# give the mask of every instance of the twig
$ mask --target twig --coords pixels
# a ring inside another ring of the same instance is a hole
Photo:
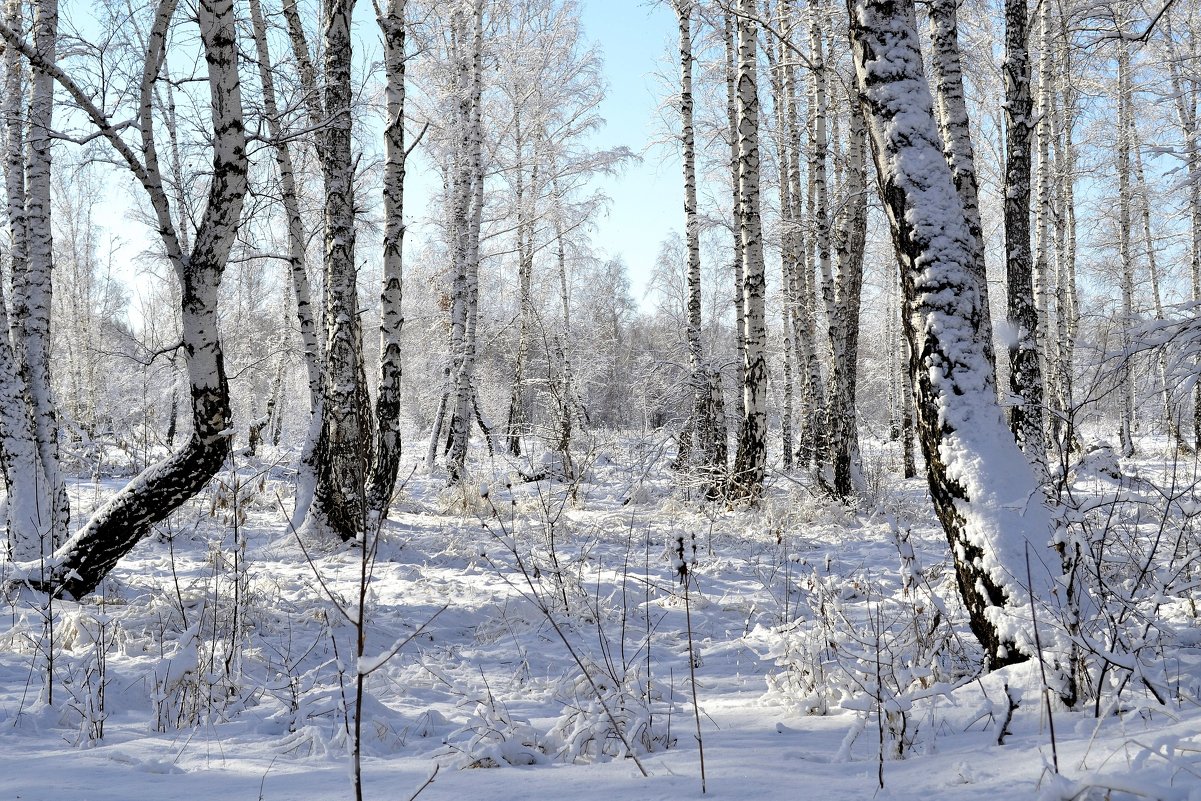
[[[1052,760],[1055,773],[1059,774],[1057,747],[1052,708],[1040,637],[1037,624],[1036,607],[1036,599],[1031,591],[1031,611],[1035,643],[1040,670],[1043,694],[1048,716],[1049,729],[1052,751]],[[1027,541],[1025,549],[1025,556],[1028,587],[1033,587],[1031,573],[1029,551],[1029,545]]]

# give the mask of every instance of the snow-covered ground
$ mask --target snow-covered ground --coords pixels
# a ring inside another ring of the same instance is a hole
[[[404,801],[422,789],[421,799],[669,799],[702,797],[697,702],[707,795],[717,798],[918,799],[1147,798],[1201,800],[1201,630],[1185,582],[1155,602],[1162,621],[1126,683],[1105,685],[1099,718],[1092,703],[1047,715],[1037,662],[978,678],[979,649],[966,628],[943,538],[920,481],[900,482],[884,469],[885,449],[869,459],[870,499],[853,512],[779,476],[757,509],[706,508],[677,486],[660,441],[613,437],[589,449],[583,481],[520,483],[515,464],[478,454],[467,491],[445,489],[445,478],[413,470],[383,531],[369,570],[362,669],[370,670],[362,710],[364,796]],[[353,719],[361,549],[299,541],[286,527],[292,492],[286,470],[266,462],[243,460],[120,564],[94,601],[52,605],[28,595],[7,600],[0,629],[0,799],[110,801],[228,798],[297,801],[352,798],[349,748]],[[1196,548],[1191,500],[1163,525],[1148,509],[1163,492],[1095,470],[1080,470],[1079,482],[1090,498],[1125,492],[1112,524],[1156,528],[1185,551]],[[73,506],[80,516],[118,485],[79,480]],[[686,595],[678,577],[680,546],[693,580]],[[997,745],[1011,697],[1017,702],[1003,745]],[[1138,466],[1144,474],[1165,475],[1162,461]]]

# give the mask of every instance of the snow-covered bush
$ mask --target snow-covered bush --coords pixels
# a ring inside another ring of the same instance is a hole
[[[593,684],[582,673],[566,680],[560,691],[564,706],[547,739],[548,746],[558,758],[568,762],[601,760],[626,757],[626,743],[639,755],[666,750],[674,745],[674,739],[670,733],[670,722],[673,712],[678,712],[673,705],[661,698],[639,669],[628,670],[623,681],[615,681],[597,665],[589,665]],[[598,698],[593,683],[603,696]]]
[[[512,717],[504,704],[499,702],[489,694],[485,700],[476,702],[464,725],[449,735],[447,745],[457,756],[456,765],[461,768],[492,768],[514,765],[519,766],[537,764],[548,760],[543,739],[527,721]]]

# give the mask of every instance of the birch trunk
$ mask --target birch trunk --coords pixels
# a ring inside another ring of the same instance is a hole
[[[50,516],[39,459],[35,429],[26,378],[20,368],[20,354],[13,345],[19,344],[20,325],[11,325],[3,296],[4,288],[0,281],[0,458],[7,489],[7,549],[14,562],[38,559],[52,550],[48,541],[44,543],[42,535]],[[24,68],[19,51],[13,47],[5,47],[5,173],[10,260],[15,294],[27,269],[26,204],[24,161],[24,127],[23,99],[25,95]],[[10,0],[5,11],[5,24],[16,33],[24,26],[22,0]],[[17,341],[10,340],[10,331],[16,335]]]
[[[306,264],[306,248],[307,236],[300,210],[293,158],[281,121],[267,40],[267,28],[262,14],[260,0],[248,0],[258,62],[258,73],[262,90],[264,110],[279,173],[282,199],[287,223],[287,237],[289,274],[296,305],[296,311],[303,349],[309,392],[310,413],[316,412],[320,398],[322,346],[313,312],[311,289]]]
[[[54,78],[47,69],[56,63],[58,17],[58,0],[37,0],[33,22],[33,44],[38,64],[31,70],[29,117],[26,163],[25,227],[28,251],[24,263],[25,271],[19,282],[14,275],[13,313],[19,334],[17,348],[31,403],[40,472],[45,483],[40,489],[47,497],[48,517],[41,522],[41,531],[52,549],[65,539],[70,514],[65,482],[58,463],[58,426],[56,406],[52,393],[50,366],[53,247],[51,212],[51,182]]]
[[[1186,174],[1191,241],[1189,265],[1190,269],[1192,300],[1195,304],[1201,301],[1201,144],[1198,137],[1197,114],[1198,100],[1198,80],[1191,80],[1191,87],[1186,87],[1180,68],[1181,57],[1171,25],[1170,14],[1164,20],[1168,54],[1167,62],[1173,95],[1175,99],[1176,120],[1182,136]],[[1201,452],[1201,384],[1193,388],[1194,415],[1194,449]]]
[[[788,166],[789,201],[787,240],[789,261],[787,278],[792,314],[792,337],[800,390],[799,429],[796,454],[798,462],[807,469],[815,459],[820,410],[824,407],[824,396],[817,350],[815,314],[812,286],[812,266],[809,260],[809,244],[804,227],[806,195],[802,188],[801,167],[803,146],[797,99],[796,57],[791,55],[785,61],[784,80],[785,84],[787,136],[792,157]],[[800,24],[794,0],[785,0],[785,11],[790,32]]]
[[[1129,133],[1131,144],[1131,155],[1134,169],[1135,193],[1139,208],[1155,321],[1162,322],[1165,318],[1161,287],[1161,277],[1156,254],[1157,243],[1153,234],[1150,209],[1151,197],[1148,187],[1141,152],[1141,143],[1136,127],[1132,127]],[[1169,382],[1167,352],[1160,348],[1156,354],[1158,375],[1160,383],[1160,397],[1165,428],[1171,447],[1187,447],[1183,441],[1173,406]]]
[[[289,276],[294,297],[309,391],[309,423],[297,466],[296,501],[292,522],[295,527],[301,526],[308,514],[316,489],[316,447],[322,419],[321,374],[324,350],[313,311],[311,288],[308,275],[306,252],[307,235],[301,214],[292,153],[285,136],[278,107],[265,24],[259,0],[250,0],[249,5],[265,113],[269,132],[272,138],[287,226],[287,237]],[[307,47],[301,35],[301,51],[307,59]],[[279,417],[272,432],[279,431]]]
[[[453,484],[465,480],[465,465],[474,407],[474,371],[478,298],[479,244],[483,195],[482,150],[481,70],[483,13],[483,0],[475,0],[469,22],[457,9],[459,36],[458,88],[460,92],[458,121],[462,126],[461,150],[453,220],[458,234],[455,246],[456,274],[452,313],[452,340],[458,336],[456,358],[450,426],[450,446],[447,457],[448,474]]]
[[[793,425],[794,403],[793,354],[795,346],[793,338],[795,307],[792,246],[792,229],[796,222],[791,219],[792,202],[789,177],[796,154],[790,151],[788,136],[787,98],[785,94],[789,87],[786,75],[785,63],[791,56],[785,43],[791,37],[790,20],[783,2],[777,0],[775,17],[782,37],[780,41],[766,48],[775,116],[774,140],[777,157],[777,184],[780,215],[780,231],[779,235],[781,260],[783,366],[781,428],[782,468],[787,472],[793,468],[794,446]],[[770,9],[770,5],[765,5],[765,15]]]
[[[853,106],[849,114],[848,169],[840,203],[841,211],[837,219],[835,243],[836,271],[833,311],[829,324],[833,355],[829,399],[828,425],[834,492],[840,498],[849,498],[862,487],[857,432],[856,393],[860,308],[867,223],[866,130],[861,110]]]
[[[1118,43],[1118,69],[1117,104],[1118,108],[1117,167],[1119,188],[1118,209],[1118,243],[1120,267],[1121,308],[1119,322],[1122,357],[1118,378],[1119,414],[1119,432],[1122,455],[1129,457],[1135,453],[1133,434],[1135,397],[1131,364],[1132,359],[1130,329],[1133,322],[1134,260],[1132,244],[1131,195],[1131,143],[1129,133],[1132,127],[1133,109],[1131,96],[1130,57],[1130,44],[1123,39]]]
[[[734,326],[736,351],[735,356],[736,381],[739,388],[745,385],[746,344],[745,319],[744,269],[740,236],[741,204],[739,161],[738,72],[738,32],[741,26],[733,14],[727,13],[724,18],[724,38],[726,61],[727,112],[730,150],[730,168],[733,205],[732,226],[734,288],[733,299],[735,314]],[[746,415],[744,398],[740,390],[736,395],[735,415],[740,426]]]
[[[687,321],[686,328],[692,401],[690,430],[694,433],[701,468],[709,472],[714,468],[714,425],[705,416],[709,392],[707,367],[704,362],[702,338],[702,280],[700,246],[700,224],[698,213],[693,103],[692,15],[696,4],[691,0],[673,0],[678,24],[678,50],[680,70],[680,108],[684,194],[685,232],[688,262],[687,271]]]
[[[324,221],[324,285],[323,289],[325,356],[322,375],[321,431],[314,450],[317,482],[308,521],[319,530],[333,533],[346,542],[362,534],[366,520],[366,478],[371,459],[372,425],[362,357],[362,340],[358,308],[353,185],[351,57],[352,53],[351,20],[355,0],[324,0],[324,108],[327,118],[321,137],[320,155],[325,196]]]
[[[515,203],[517,212],[516,243],[518,266],[518,338],[506,431],[509,454],[520,457],[522,450],[522,439],[527,425],[526,394],[526,368],[529,357],[532,316],[532,289],[534,216],[536,209],[537,162],[535,155],[531,173],[530,189],[526,187],[525,136],[521,119],[521,111],[518,107],[514,113],[514,138],[516,158]]]
[[[739,227],[740,256],[743,267],[744,325],[745,339],[744,380],[742,388],[744,414],[730,490],[736,496],[755,498],[760,494],[766,466],[766,391],[767,387],[765,297],[766,282],[760,213],[760,161],[758,135],[757,58],[757,32],[754,24],[746,18],[754,16],[755,6],[753,0],[740,0],[740,19],[738,23],[738,69],[737,92],[738,107]]]
[[[402,369],[403,289],[403,242],[405,231],[403,197],[406,163],[404,127],[406,46],[405,0],[387,0],[387,8],[376,17],[383,36],[386,81],[385,106],[383,199],[384,231],[382,246],[383,271],[381,292],[380,359],[378,391],[375,408],[375,451],[367,488],[367,508],[375,526],[386,518],[393,494],[402,453],[400,418]]]
[[[0,25],[0,36],[61,84],[143,185],[154,211],[164,249],[181,283],[182,346],[191,387],[194,430],[183,448],[164,461],[150,467],[95,512],[91,519],[55,552],[50,574],[30,579],[31,586],[76,600],[94,589],[115,564],[160,521],[209,482],[228,454],[230,431],[229,396],[217,326],[218,285],[236,236],[247,186],[247,160],[237,63],[237,43],[232,0],[206,0],[198,5],[197,16],[208,73],[214,136],[212,173],[206,205],[190,253],[182,251],[164,188],[154,141],[153,88],[163,65],[166,37],[175,9],[175,0],[165,0],[157,6],[139,93],[139,128],[142,139],[140,158],[83,90],[55,65],[45,62],[6,25]]]
[[[960,592],[968,609],[971,628],[983,645],[992,668],[1018,661],[1034,650],[1028,626],[1030,599],[1051,600],[1044,580],[1029,588],[1015,578],[1023,575],[1026,549],[1041,554],[1050,534],[1050,521],[1031,471],[1006,426],[996,400],[995,381],[982,339],[982,309],[987,300],[974,271],[972,238],[934,120],[932,99],[922,68],[913,0],[849,0],[850,32],[861,102],[867,116],[880,193],[889,221],[901,273],[904,333],[910,345],[919,433],[932,498],[954,558]]]
[[[1046,452],[1043,434],[1043,414],[1044,396],[1040,360],[1038,311],[1035,305],[1030,237],[1031,137],[1034,123],[1027,41],[1029,30],[1027,0],[1005,0],[1005,92],[1006,155],[1004,190],[1004,216],[1009,337],[1010,387],[1013,397],[1009,424],[1016,440],[1040,477],[1046,473]]]
[[[1078,91],[1073,88],[1071,51],[1066,26],[1061,18],[1055,28],[1053,44],[1058,68],[1055,79],[1059,89],[1051,97],[1051,137],[1056,178],[1054,189],[1055,200],[1061,219],[1055,230],[1056,274],[1056,346],[1055,361],[1057,366],[1056,403],[1060,412],[1058,437],[1063,448],[1076,448],[1074,385],[1074,348],[1079,322],[1079,304],[1076,280],[1076,223],[1074,189],[1076,154],[1074,131]],[[1049,17],[1049,7],[1044,6],[1044,16]],[[1048,41],[1045,45],[1049,50],[1053,45]]]

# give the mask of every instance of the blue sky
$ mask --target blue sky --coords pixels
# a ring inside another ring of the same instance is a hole
[[[650,144],[663,138],[658,108],[671,91],[655,73],[665,71],[674,77],[675,16],[667,4],[637,0],[582,0],[583,25],[589,39],[597,43],[603,50],[608,92],[600,110],[608,123],[596,136],[596,145],[606,147],[624,145],[643,157],[641,162],[633,164],[618,177],[601,181],[600,186],[612,200],[607,216],[598,221],[595,243],[610,256],[621,256],[628,267],[635,297],[640,302],[661,242],[671,231],[683,229],[683,193],[679,159],[674,144]]]

